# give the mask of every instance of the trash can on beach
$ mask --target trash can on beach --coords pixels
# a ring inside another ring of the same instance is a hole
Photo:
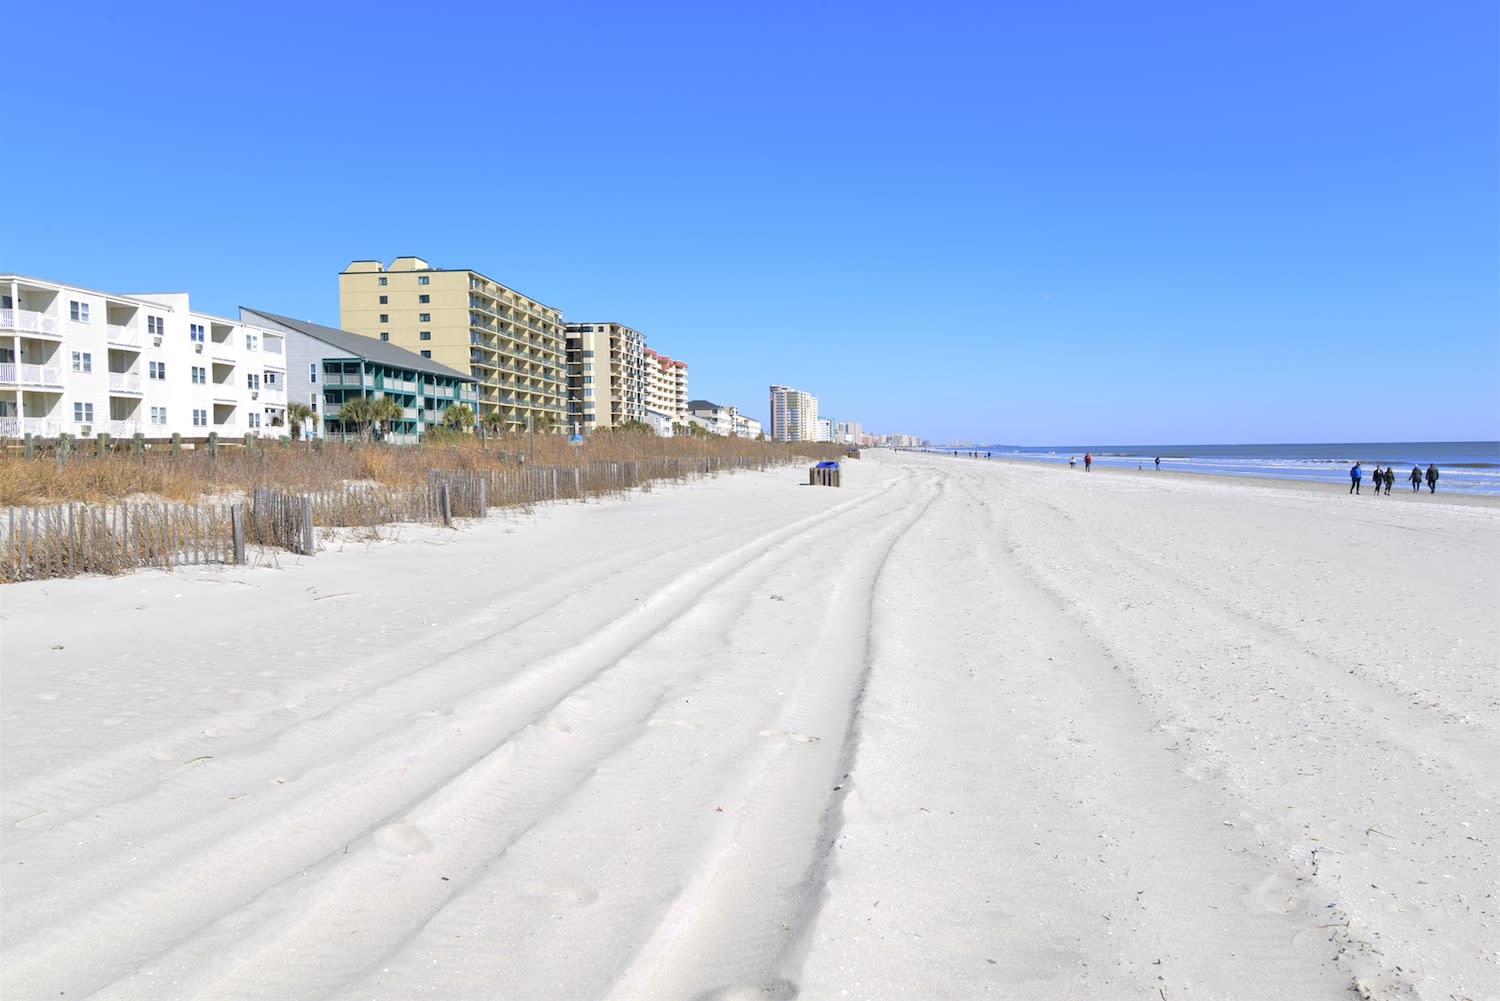
[[[836,461],[822,461],[809,468],[809,485],[818,485],[840,487],[840,464]]]

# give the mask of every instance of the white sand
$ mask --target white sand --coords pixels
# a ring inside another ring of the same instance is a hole
[[[730,476],[603,503],[558,506],[448,532],[420,529],[266,566],[24,584],[1,588],[0,993],[4,998],[515,999],[1345,998],[1500,998],[1500,507],[1429,495],[1350,498],[1341,489],[867,452],[838,490],[799,486],[797,470]]]

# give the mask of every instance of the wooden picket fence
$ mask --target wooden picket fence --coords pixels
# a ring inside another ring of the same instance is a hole
[[[449,525],[456,518],[482,518],[494,507],[529,507],[543,503],[625,493],[657,480],[686,480],[738,469],[766,469],[773,463],[758,457],[689,457],[547,466],[510,464],[482,471],[431,470],[424,485],[403,486],[375,483],[348,483],[335,490],[305,493],[257,487],[245,504],[72,504],[6,509],[0,517],[0,583],[73,576],[88,573],[119,574],[140,568],[243,563],[247,543],[308,555],[316,553],[316,528],[368,527],[411,522]]]
[[[137,504],[91,505],[72,503],[45,507],[7,508],[0,522],[0,582],[66,577],[92,573],[117,574],[140,568],[238,562],[232,504]]]

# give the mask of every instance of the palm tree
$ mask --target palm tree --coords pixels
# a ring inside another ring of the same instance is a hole
[[[362,438],[369,439],[372,430],[379,422],[396,420],[402,416],[402,408],[393,398],[384,396],[372,398],[364,395],[346,400],[338,412],[338,419],[347,424],[353,424]]]
[[[467,404],[459,403],[450,406],[445,410],[443,422],[448,428],[460,432],[468,432],[474,427],[475,417],[473,410]]]
[[[404,411],[400,404],[393,397],[385,396],[380,396],[372,399],[372,421],[382,426],[386,433],[391,433],[393,423],[403,417]]]
[[[317,414],[308,404],[293,402],[287,405],[286,416],[291,436],[294,441],[300,440],[302,435],[305,422],[311,421],[316,428]]]
[[[483,423],[488,431],[492,434],[498,435],[503,429],[505,422],[505,418],[498,409],[493,409],[483,417]]]

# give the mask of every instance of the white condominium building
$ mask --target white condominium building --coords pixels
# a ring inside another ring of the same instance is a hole
[[[770,390],[771,440],[788,442],[811,441],[815,439],[818,424],[817,399],[805,392],[781,385],[771,385]]]
[[[247,323],[192,311],[187,293],[113,294],[15,274],[0,274],[0,436],[90,437],[103,433],[125,438],[140,433],[153,440],[179,434],[186,438],[284,433],[286,367],[282,334]]]

